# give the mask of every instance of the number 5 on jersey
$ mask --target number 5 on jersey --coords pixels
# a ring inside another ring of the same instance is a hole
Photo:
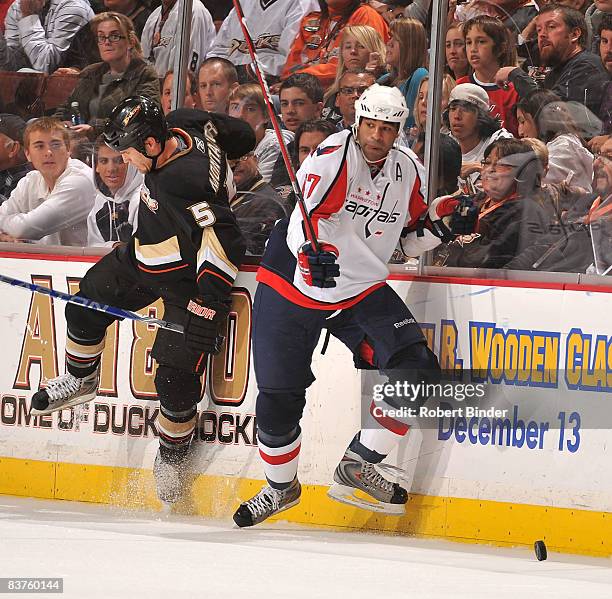
[[[189,208],[191,211],[197,224],[202,228],[206,227],[211,226],[216,222],[216,218],[213,211],[210,207],[209,202],[203,201],[196,204],[189,206]]]

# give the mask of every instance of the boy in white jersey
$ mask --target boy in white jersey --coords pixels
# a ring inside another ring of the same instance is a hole
[[[238,527],[251,526],[298,503],[301,492],[297,471],[301,440],[300,421],[305,403],[306,388],[315,380],[310,368],[313,353],[323,327],[352,350],[356,367],[377,369],[389,376],[390,382],[403,380],[432,382],[440,375],[437,357],[428,349],[423,333],[405,304],[385,282],[388,275],[387,263],[399,243],[406,256],[415,256],[440,244],[441,217],[450,215],[459,201],[440,197],[427,209],[423,188],[424,172],[414,152],[394,145],[409,113],[399,90],[374,84],[356,101],[356,122],[352,131],[346,130],[328,137],[304,163],[297,174],[320,249],[317,253],[304,235],[305,225],[298,207],[289,220],[280,221],[272,233],[257,276],[259,283],[254,303],[253,352],[259,393],[256,408],[259,449],[268,483],[257,495],[240,506],[233,517]],[[360,506],[353,491],[360,490],[371,497],[371,509],[398,514],[403,513],[408,491],[384,478],[374,465],[382,461],[409,429],[403,422],[377,415],[379,411],[370,409],[371,422],[355,436],[335,472],[330,497]]]

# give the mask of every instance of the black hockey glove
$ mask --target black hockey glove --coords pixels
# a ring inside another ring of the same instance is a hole
[[[479,209],[471,197],[466,195],[460,195],[456,198],[460,201],[451,218],[450,225],[451,232],[455,235],[468,235],[475,232],[478,220]]]
[[[224,339],[222,335],[229,312],[229,302],[218,301],[209,296],[190,299],[187,305],[188,318],[185,325],[184,335],[187,348],[197,354],[218,354]]]
[[[316,252],[313,248],[310,242],[303,244],[298,253],[298,265],[302,276],[307,284],[314,287],[327,288],[336,287],[336,282],[334,279],[340,275],[339,265],[336,262],[339,253],[337,248],[331,244],[320,240],[318,243],[320,251]]]

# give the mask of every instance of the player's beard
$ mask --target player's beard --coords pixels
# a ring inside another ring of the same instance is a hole
[[[562,54],[560,50],[552,45],[548,45],[540,51],[540,57],[541,61],[544,66],[553,67],[560,65],[562,61]]]

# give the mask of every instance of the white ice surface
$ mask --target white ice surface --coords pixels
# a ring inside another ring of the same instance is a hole
[[[612,599],[612,560],[550,554],[547,562],[537,562],[531,551],[358,533],[344,533],[296,526],[288,523],[276,523],[239,531],[229,522],[213,522],[202,519],[127,511],[90,504],[47,501],[0,496],[0,577],[64,577],[64,598],[127,598],[286,599],[346,598],[389,599],[549,599]],[[60,595],[18,594],[19,597],[51,597]]]

